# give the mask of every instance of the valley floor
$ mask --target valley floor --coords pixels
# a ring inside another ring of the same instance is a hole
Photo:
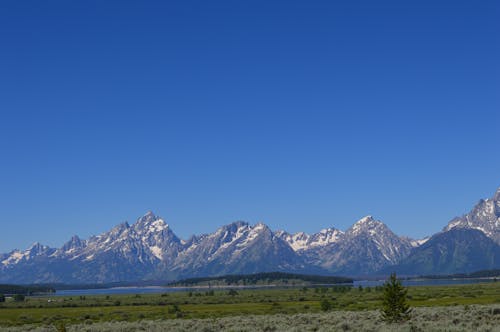
[[[335,311],[324,313],[257,315],[223,317],[212,319],[173,319],[152,321],[148,320],[131,322],[109,322],[73,325],[66,328],[67,331],[97,332],[98,331],[120,332],[145,331],[157,332],[164,331],[202,331],[206,332],[227,331],[294,331],[298,332],[307,331],[392,331],[397,332],[412,331],[485,331],[495,332],[500,331],[500,305],[472,305],[474,306],[425,307],[415,308],[411,321],[400,324],[388,324],[381,322],[379,312],[374,310],[364,311]],[[4,328],[9,332],[26,331],[47,332],[57,331],[57,327],[51,326],[40,327],[26,326]]]
[[[414,308],[411,321],[401,324],[384,324],[380,318],[382,287],[368,288],[334,287],[251,290],[205,290],[158,294],[114,295],[59,297],[30,297],[23,301],[16,302],[12,298],[0,304],[0,331],[111,331],[322,331],[500,331],[500,282],[485,284],[442,286],[427,286],[409,287],[409,303]]]

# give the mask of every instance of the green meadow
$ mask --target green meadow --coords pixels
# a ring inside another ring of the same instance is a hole
[[[136,324],[153,321],[158,323],[168,321],[170,325],[179,320],[187,321],[209,319],[230,319],[245,316],[260,317],[267,320],[271,316],[281,317],[301,315],[317,315],[352,312],[359,314],[376,315],[381,304],[382,292],[381,287],[359,288],[344,286],[306,287],[272,289],[194,290],[190,291],[155,294],[80,296],[60,296],[26,297],[24,301],[17,302],[9,298],[0,305],[0,328],[41,328],[54,329],[75,326],[91,326],[95,329],[101,324],[122,324],[126,322]],[[500,282],[477,284],[441,286],[417,286],[409,287],[408,296],[410,305],[420,312],[418,308],[442,310],[446,308],[460,308],[464,310],[481,305],[491,311],[491,316],[500,321]]]

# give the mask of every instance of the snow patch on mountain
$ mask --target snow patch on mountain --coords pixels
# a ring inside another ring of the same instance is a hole
[[[2,266],[8,266],[17,264],[24,261],[28,261],[36,257],[43,256],[48,256],[52,254],[56,250],[49,247],[36,242],[27,249],[23,251],[15,250],[10,253],[7,258],[2,261]]]
[[[476,229],[482,231],[486,236],[490,238],[498,244],[500,244],[500,187],[492,198],[482,199],[476,204],[470,212],[460,217],[456,217],[450,221],[443,231],[449,231],[455,228],[459,228]]]
[[[276,236],[282,239],[289,244],[292,249],[296,252],[308,250],[313,248],[325,246],[336,242],[342,239],[344,233],[338,229],[332,228],[328,228],[326,229],[322,229],[320,232],[310,235],[304,232],[298,232],[294,234],[290,234],[284,231],[279,231],[275,232]]]
[[[2,263],[5,266],[18,263],[19,261],[25,257],[25,254],[22,252],[18,250],[14,250],[16,251],[11,252],[7,259],[3,260]]]
[[[410,238],[410,243],[413,248],[414,248],[418,247],[427,242],[430,238],[431,237],[426,237],[422,239],[412,240]]]

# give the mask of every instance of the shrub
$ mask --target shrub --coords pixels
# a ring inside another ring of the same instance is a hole
[[[326,311],[330,310],[332,307],[332,306],[331,302],[327,299],[324,299],[320,302],[321,310]]]
[[[58,332],[66,332],[67,330],[65,325],[63,324],[65,323],[60,322],[56,324],[55,327]]]
[[[346,331],[350,330],[350,328],[349,324],[344,322],[345,323],[342,323],[340,327],[342,331]]]
[[[180,307],[176,304],[173,304],[171,308],[168,309],[168,311],[170,314],[174,314],[180,312],[181,312],[181,311]]]
[[[13,297],[14,301],[17,302],[23,302],[25,300],[25,296],[21,294],[15,294]]]

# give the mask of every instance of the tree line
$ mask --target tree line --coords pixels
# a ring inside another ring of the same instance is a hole
[[[249,285],[253,285],[261,283],[269,283],[278,282],[285,283],[295,281],[300,281],[315,284],[329,284],[352,283],[353,279],[344,277],[334,276],[311,275],[297,274],[281,272],[266,272],[264,273],[227,275],[216,277],[206,277],[190,278],[177,281],[167,284],[170,286],[190,286],[210,282],[215,282],[224,283],[228,285],[238,284]]]
[[[16,285],[4,284],[0,284],[0,294],[11,295],[19,294],[24,295],[31,295],[43,293],[43,294],[50,293],[54,293],[55,289],[51,287],[35,285]]]

